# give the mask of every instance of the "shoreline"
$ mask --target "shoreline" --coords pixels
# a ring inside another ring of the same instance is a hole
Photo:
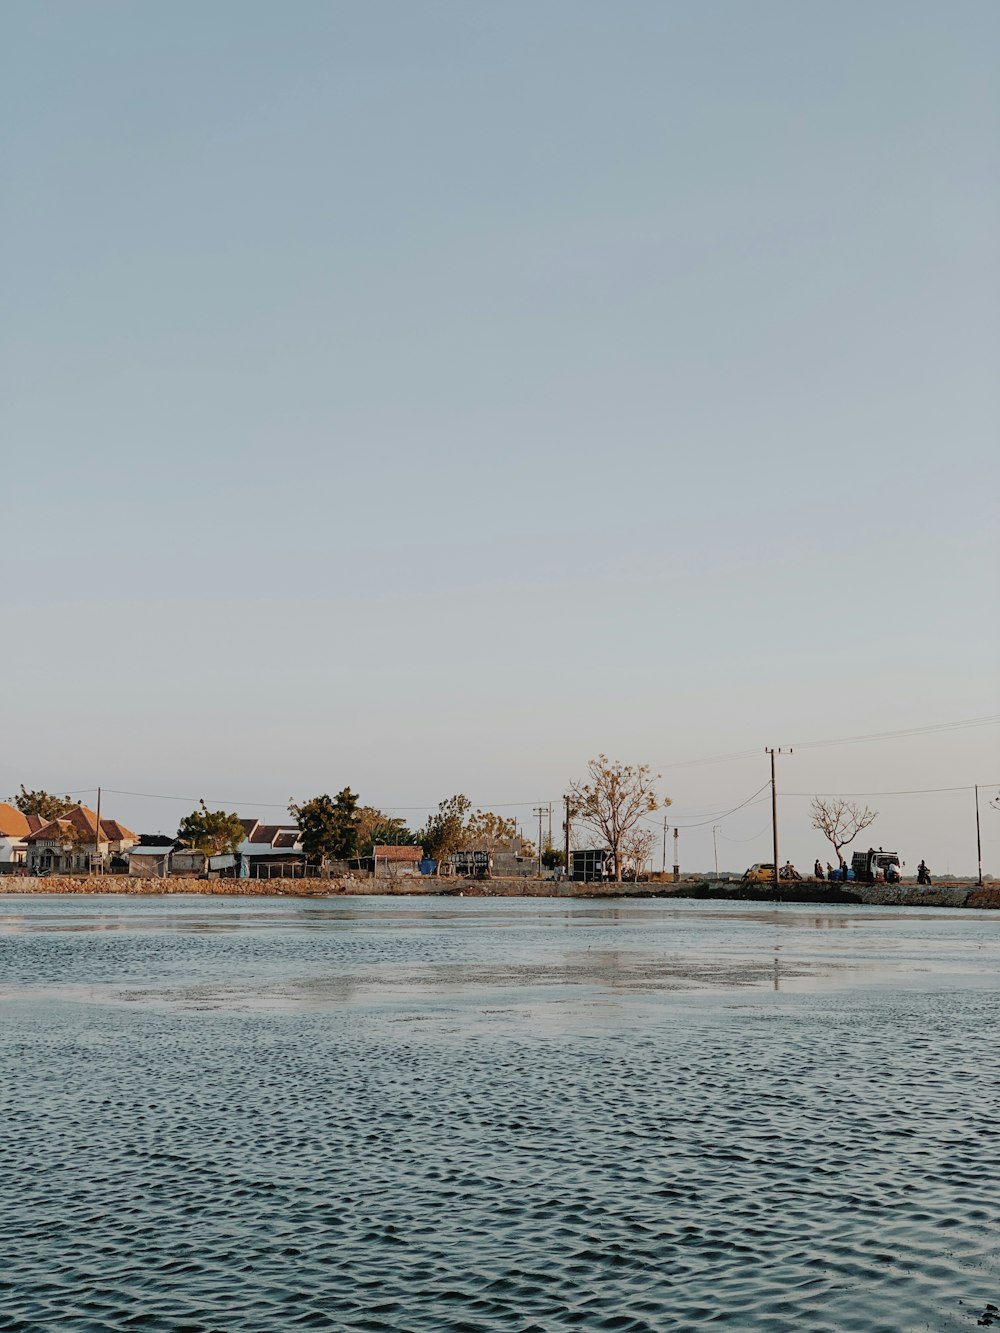
[[[86,895],[156,896],[193,895],[229,897],[259,897],[320,898],[361,896],[516,897],[606,900],[623,898],[731,901],[816,905],[853,905],[956,908],[1000,911],[1000,884],[991,882],[979,887],[974,880],[955,880],[927,888],[914,885],[854,884],[847,890],[814,880],[783,884],[776,898],[771,887],[737,881],[722,883],[706,880],[675,883],[599,884],[533,879],[456,880],[408,879],[387,880],[376,885],[372,879],[256,880],[226,879],[208,880],[180,877],[153,879],[124,876],[26,878],[6,876],[0,878],[0,895]]]

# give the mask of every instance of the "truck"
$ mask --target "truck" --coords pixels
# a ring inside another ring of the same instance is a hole
[[[902,870],[902,863],[898,852],[870,848],[866,851],[855,851],[852,856],[851,868],[856,881],[864,883],[873,883],[879,876],[880,870],[885,880],[891,882],[901,880]]]

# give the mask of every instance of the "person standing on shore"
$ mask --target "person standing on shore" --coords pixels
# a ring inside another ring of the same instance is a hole
[[[824,880],[824,875],[823,866],[820,860],[817,857],[814,867],[814,875],[817,880]]]

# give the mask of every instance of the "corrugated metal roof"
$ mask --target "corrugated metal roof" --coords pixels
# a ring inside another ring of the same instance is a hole
[[[272,847],[267,844],[251,844],[243,843],[238,849],[243,856],[251,859],[257,857],[301,856],[303,852],[299,849],[279,847]]]
[[[142,856],[161,857],[170,854],[174,849],[172,844],[160,846],[136,846],[130,849],[126,854],[129,856]]]

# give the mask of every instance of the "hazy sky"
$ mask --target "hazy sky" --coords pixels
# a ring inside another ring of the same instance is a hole
[[[371,804],[424,807],[457,790],[530,820],[531,803],[556,798],[595,752],[660,765],[678,823],[730,809],[766,780],[765,746],[894,730],[1000,713],[998,574],[1000,8],[992,0],[880,3],[380,0],[152,4],[7,0],[0,14],[3,206],[4,741],[0,784],[179,794],[180,803],[109,796],[107,808],[141,831],[172,828],[199,793],[250,813],[349,783]],[[799,753],[782,766],[784,845],[803,863],[823,848],[807,828],[808,792],[906,790],[1000,782],[1000,726]],[[974,868],[972,793],[884,798],[874,840],[943,871]],[[725,819],[719,861],[738,868],[769,853],[766,804]],[[711,865],[711,825],[684,834],[684,864]],[[1000,815],[984,805],[984,860],[1000,874]],[[745,749],[746,758],[705,766],[664,766]]]

